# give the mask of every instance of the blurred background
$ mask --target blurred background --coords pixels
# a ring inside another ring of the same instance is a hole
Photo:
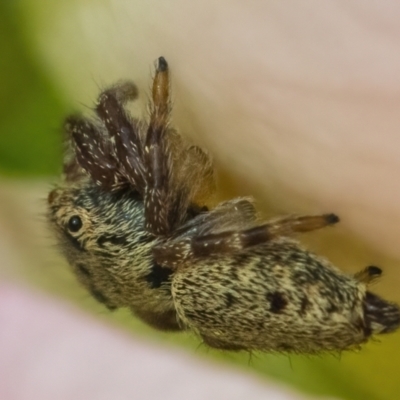
[[[89,297],[77,284],[64,261],[58,255],[45,224],[45,201],[47,193],[59,174],[62,156],[62,133],[60,127],[66,113],[92,105],[99,88],[120,78],[127,77],[134,79],[145,92],[149,86],[152,61],[159,55],[157,45],[144,42],[147,34],[155,43],[160,30],[154,25],[156,20],[143,2],[133,2],[130,6],[138,19],[145,14],[151,27],[141,32],[139,27],[128,41],[123,23],[118,18],[124,9],[123,2],[89,1],[71,1],[69,5],[49,0],[0,1],[0,275],[2,279],[30,286],[68,300],[108,323],[119,326],[137,336],[149,337],[168,346],[183,347],[197,357],[213,359],[217,362],[235,364],[241,369],[284,382],[306,393],[337,397],[342,399],[385,400],[400,398],[400,386],[398,376],[400,369],[400,336],[396,334],[381,338],[368,344],[359,351],[315,357],[258,354],[250,355],[215,352],[199,345],[198,340],[190,335],[163,334],[152,330],[136,320],[123,310],[110,314]],[[384,297],[400,301],[398,271],[400,260],[378,246],[372,246],[365,240],[344,227],[303,239],[310,247],[326,255],[349,272],[353,272],[368,264],[384,265],[389,277],[376,286],[376,291]],[[287,210],[278,196],[271,196],[259,187],[259,181],[236,173],[215,146],[221,174],[221,196],[256,194],[266,215]],[[187,130],[194,126],[198,136],[202,128],[195,122],[202,114],[193,115],[196,102],[188,93],[187,85],[191,77],[187,75],[179,78],[175,92],[178,111],[176,118]],[[131,44],[139,61],[133,65],[131,56],[127,55]],[[313,203],[301,196],[305,209],[312,209]],[[252,153],[245,155],[250,164]],[[165,35],[163,44],[169,39]]]

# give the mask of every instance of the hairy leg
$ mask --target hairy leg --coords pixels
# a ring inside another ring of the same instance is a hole
[[[170,229],[169,218],[170,202],[168,201],[169,171],[168,158],[166,142],[164,137],[167,129],[169,114],[169,79],[168,64],[164,58],[160,57],[157,62],[156,73],[153,82],[150,120],[145,141],[144,154],[144,160],[147,171],[146,177],[147,185],[144,198],[145,206],[146,228],[151,232],[157,235],[167,234]]]
[[[71,117],[67,120],[66,127],[70,142],[75,151],[75,156],[65,162],[64,170],[71,180],[78,178],[83,168],[96,183],[109,190],[128,184],[143,197],[145,207],[146,229],[157,236],[167,235],[187,220],[188,209],[203,205],[214,188],[214,177],[212,163],[207,154],[197,146],[188,146],[178,133],[169,127],[170,102],[169,97],[169,77],[168,64],[164,58],[160,57],[157,62],[156,71],[153,82],[152,95],[150,107],[150,119],[147,125],[147,132],[142,132],[145,125],[130,117],[124,106],[129,101],[136,100],[138,93],[136,85],[131,82],[122,82],[101,92],[94,110],[102,123],[96,123],[84,117]]]
[[[194,259],[238,252],[247,248],[265,243],[281,236],[289,236],[297,233],[310,231],[328,226],[336,223],[340,220],[335,214],[325,214],[318,216],[294,216],[277,219],[265,224],[240,230],[226,230],[221,232],[201,234],[197,236],[187,237],[182,236],[182,238],[154,248],[153,253],[158,263],[162,265],[166,264],[175,268],[186,263],[192,259]],[[218,224],[215,224],[214,229],[218,228]],[[202,229],[200,225],[197,229]]]
[[[64,171],[67,181],[74,181],[80,177],[82,169],[91,177],[96,184],[108,189],[115,183],[117,167],[117,162],[110,152],[109,144],[103,137],[98,127],[89,120],[81,116],[76,115],[68,117],[64,125],[64,129],[67,135],[67,141],[74,151],[74,155],[65,159],[64,164]]]
[[[124,104],[129,101],[136,99],[138,92],[135,84],[131,82],[122,82],[102,92],[100,95],[95,109],[97,114],[103,122],[110,137],[113,143],[113,150],[115,157],[119,164],[119,171],[130,183],[137,190],[143,195],[145,187],[145,167],[143,163],[143,154],[141,141],[137,122],[128,116],[124,108]]]
[[[299,216],[287,217],[262,225],[240,231],[230,231],[207,235],[193,238],[191,246],[194,257],[206,257],[212,255],[236,252],[241,250],[267,242],[281,236],[289,236],[295,233],[300,233],[307,232],[322,228],[336,223],[340,220],[333,214],[326,214],[318,216]]]
[[[382,271],[379,267],[373,266],[369,266],[364,269],[356,273],[354,276],[357,280],[366,284],[370,284],[371,283],[377,279],[382,275]]]

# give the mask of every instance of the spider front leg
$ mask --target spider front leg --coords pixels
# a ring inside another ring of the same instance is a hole
[[[145,167],[143,161],[143,156],[142,145],[137,122],[133,119],[129,117],[124,108],[124,104],[137,98],[138,91],[136,85],[131,82],[122,82],[102,92],[100,95],[95,109],[97,114],[103,122],[109,135],[112,140],[114,157],[119,162],[119,171],[137,191],[143,195],[146,185]]]
[[[278,219],[265,224],[241,230],[230,230],[216,233],[212,233],[179,240],[156,247],[153,251],[157,263],[170,265],[176,268],[185,264],[192,259],[236,253],[251,247],[259,245],[275,239],[282,236],[290,236],[296,233],[302,233],[322,228],[339,222],[339,218],[334,214],[326,214],[317,216],[295,216]]]
[[[171,203],[168,192],[169,188],[170,170],[167,140],[166,134],[168,129],[168,124],[170,108],[169,99],[169,77],[168,64],[164,58],[160,57],[157,62],[156,73],[153,82],[150,120],[146,136],[144,150],[144,160],[146,167],[146,180],[147,184],[144,197],[146,225],[147,230],[157,235],[165,235],[171,230],[170,221]]]
[[[101,128],[97,126],[85,117],[78,115],[72,115],[66,119],[64,127],[67,137],[67,146],[72,150],[72,154],[68,154],[64,160],[63,171],[66,180],[71,182],[79,180],[82,176],[82,169],[86,172],[96,184],[105,188],[111,188],[115,183],[118,178],[118,163],[110,151],[110,144],[102,135]]]

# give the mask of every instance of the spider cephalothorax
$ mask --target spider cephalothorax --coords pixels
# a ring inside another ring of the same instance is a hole
[[[367,284],[382,273],[378,267],[368,267],[354,276],[344,274],[326,260],[305,250],[291,237],[295,234],[314,230],[337,223],[339,218],[332,214],[309,216],[291,216],[265,221],[259,219],[251,199],[239,198],[224,202],[210,209],[207,200],[215,188],[213,166],[207,154],[198,147],[188,144],[169,124],[170,107],[168,66],[164,58],[159,57],[153,84],[149,120],[139,120],[130,116],[124,108],[125,103],[138,97],[134,83],[124,82],[102,92],[95,107],[96,119],[73,115],[66,120],[67,143],[63,183],[49,194],[49,219],[64,253],[81,283],[101,302],[109,308],[128,307],[141,319],[156,328],[166,330],[188,329],[197,333],[212,347],[234,350],[251,350],[313,352],[347,349],[364,342],[372,335],[396,330],[400,324],[400,308],[367,291]]]

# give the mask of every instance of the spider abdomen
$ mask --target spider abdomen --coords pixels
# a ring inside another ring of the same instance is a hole
[[[218,348],[277,351],[291,351],[313,353],[321,351],[342,350],[367,341],[372,332],[371,327],[366,318],[364,303],[366,296],[366,286],[352,277],[345,275],[324,260],[302,249],[293,241],[286,239],[279,239],[233,256],[216,257],[212,260],[201,260],[189,268],[178,271],[173,280],[172,292],[178,315],[183,324],[200,334],[207,343]],[[397,327],[400,320],[397,307]]]

